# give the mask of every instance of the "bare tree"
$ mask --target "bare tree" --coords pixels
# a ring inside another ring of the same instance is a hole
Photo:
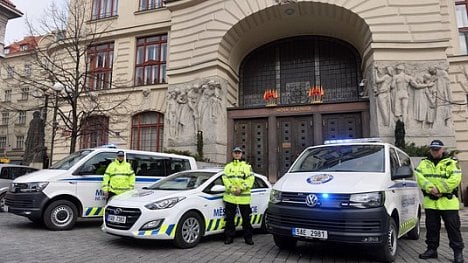
[[[56,100],[45,103],[54,108],[58,120],[54,123],[48,122],[54,133],[59,122],[70,134],[70,153],[75,152],[78,138],[82,135],[83,122],[88,116],[101,115],[114,116],[126,111],[129,93],[113,92],[119,89],[132,86],[128,81],[112,79],[113,43],[106,34],[112,27],[112,21],[93,21],[90,17],[90,1],[70,0],[64,0],[61,5],[54,3],[45,11],[45,15],[36,25],[28,19],[27,25],[32,36],[43,35],[36,48],[32,53],[34,74],[28,76],[19,71],[14,73],[14,79],[21,84],[29,86],[38,94],[46,94],[46,100],[50,94],[55,96]],[[107,52],[100,53],[99,49],[103,43],[110,43]],[[52,87],[62,87],[62,90],[52,90]]]

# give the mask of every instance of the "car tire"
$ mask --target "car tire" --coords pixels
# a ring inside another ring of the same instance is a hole
[[[75,205],[71,202],[66,200],[58,200],[51,203],[46,209],[43,216],[43,220],[46,227],[51,230],[57,231],[68,230],[72,229],[76,222],[77,216],[77,209]]]
[[[273,236],[275,245],[279,248],[281,249],[285,249],[289,250],[294,248],[296,246],[297,240],[297,239],[290,237],[278,235],[274,234]]]
[[[200,242],[203,231],[203,221],[200,215],[193,211],[189,211],[181,217],[177,225],[175,236],[174,243],[177,247],[185,249],[186,248],[191,248],[196,246]]]
[[[414,240],[418,240],[420,237],[421,228],[420,223],[420,215],[418,215],[417,222],[416,221],[416,226],[411,230],[407,233],[408,240],[409,239]]]
[[[4,212],[5,201],[6,201],[5,199],[6,193],[2,193],[1,195],[0,193],[0,212]]]
[[[398,250],[398,229],[394,219],[390,217],[389,216],[388,223],[388,227],[386,233],[386,235],[384,235],[382,244],[379,251],[380,259],[382,262],[386,262],[390,263],[395,261]]]

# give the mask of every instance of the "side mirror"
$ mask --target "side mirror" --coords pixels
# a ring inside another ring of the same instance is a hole
[[[412,166],[402,166],[398,168],[397,168],[396,172],[392,177],[391,179],[394,180],[407,178],[411,178],[413,175],[413,171],[411,167]]]
[[[225,190],[225,186],[221,185],[215,185],[209,190],[213,193],[221,193],[225,192],[226,188]]]

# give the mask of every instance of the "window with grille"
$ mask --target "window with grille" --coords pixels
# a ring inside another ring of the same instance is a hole
[[[93,20],[105,18],[115,16],[117,15],[118,5],[118,0],[95,0],[93,1],[92,12],[92,18]]]
[[[459,35],[459,39],[460,47],[462,54],[468,54],[468,12],[467,14],[468,6],[468,0],[462,0],[464,1],[456,0],[455,3],[456,18],[458,27]]]
[[[81,141],[80,145],[81,149],[98,147],[102,145],[108,144],[109,124],[109,118],[105,116],[90,116],[83,120],[82,132]]]
[[[24,125],[25,123],[26,125],[26,111],[19,111],[18,114],[18,124]]]
[[[131,148],[136,150],[155,151],[161,151],[162,149],[163,132],[164,124],[164,115],[160,113],[156,112],[145,112],[136,115],[132,117]]]
[[[5,90],[5,100],[3,101],[7,102],[10,102],[12,97],[12,90]]]
[[[103,44],[95,45],[88,48],[88,52],[87,54],[89,63],[88,68],[89,68],[88,77],[88,90],[96,90],[109,89],[111,88],[112,80],[113,53],[114,49],[114,43],[105,43]]]
[[[29,87],[23,87],[21,90],[21,100],[25,100],[24,101],[28,100],[29,96]]]
[[[28,77],[31,76],[32,72],[31,65],[29,64],[25,64],[24,67],[24,75]]]
[[[8,125],[9,121],[9,112],[2,112],[2,125]]]
[[[167,34],[147,37],[137,39],[136,56],[135,81],[135,85],[139,86],[142,85],[151,85],[155,84],[166,83],[166,68],[167,46]]]
[[[24,148],[24,143],[25,139],[24,136],[20,135],[22,136],[16,136],[16,149],[19,150],[23,150]]]
[[[139,11],[141,11],[155,9],[164,7],[164,0],[140,0],[139,7]]]
[[[3,150],[7,147],[7,138],[5,136],[1,136],[0,139],[0,149]]]
[[[240,82],[239,97],[240,105],[244,107],[256,107],[265,105],[264,95],[266,90],[275,90],[278,95],[278,104],[287,105],[298,105],[310,103],[310,90],[316,87],[323,88],[323,103],[333,103],[359,101],[359,82],[362,78],[360,70],[361,60],[357,50],[346,42],[336,39],[317,36],[302,36],[280,40],[270,43],[255,50],[245,58],[241,65],[240,72]]]

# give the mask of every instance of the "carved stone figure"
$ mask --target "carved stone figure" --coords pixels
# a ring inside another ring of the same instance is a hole
[[[414,89],[413,110],[414,119],[420,124],[420,128],[424,128],[424,123],[428,123],[431,128],[434,120],[434,111],[430,109],[432,98],[432,92],[430,89],[434,84],[430,75],[425,73],[424,76],[416,79],[417,85],[413,86]]]
[[[33,118],[30,122],[28,131],[25,143],[25,150],[23,158],[23,164],[28,165],[32,162],[43,162],[44,144],[44,126],[45,128],[44,122],[40,117],[40,112],[36,110],[33,114]]]
[[[450,88],[450,81],[449,76],[446,70],[440,68],[433,67],[429,68],[429,73],[433,76],[433,80],[435,83],[435,102],[437,114],[435,117],[443,121],[444,125],[447,126],[449,121],[452,117],[452,111],[451,106],[452,98]]]
[[[177,114],[177,104],[176,100],[177,98],[178,90],[170,90],[172,91],[168,91],[167,100],[167,107],[166,111],[167,119],[166,117],[167,122],[168,132],[170,137],[173,138],[176,136],[176,129],[178,121]]]
[[[407,120],[408,114],[408,110],[409,88],[410,86],[414,87],[418,87],[418,85],[412,76],[408,75],[404,72],[405,68],[403,64],[399,64],[396,68],[396,73],[393,77],[394,92],[392,92],[392,98],[394,106],[394,114],[396,118],[404,122],[408,121]]]
[[[376,103],[378,111],[382,120],[382,124],[385,126],[389,126],[390,122],[390,114],[392,109],[391,106],[391,88],[393,80],[392,76],[393,74],[393,67],[376,67],[376,71],[374,71],[374,77],[376,85],[374,87],[374,94],[376,98]]]

